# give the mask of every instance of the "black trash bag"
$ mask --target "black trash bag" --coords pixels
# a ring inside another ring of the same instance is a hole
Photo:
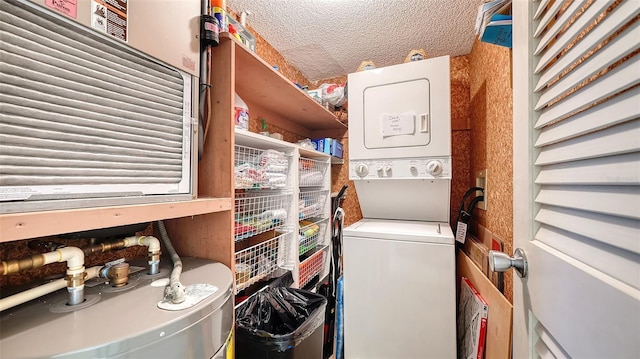
[[[267,288],[268,289],[257,293],[236,309],[236,350],[237,358],[257,358],[258,353],[261,358],[287,358],[295,356],[283,356],[276,354],[286,352],[298,346],[311,336],[320,337],[319,345],[321,354],[322,339],[324,319],[324,313],[327,302],[326,297],[307,291],[285,287]]]

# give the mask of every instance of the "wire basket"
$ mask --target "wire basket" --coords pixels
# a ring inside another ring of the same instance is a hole
[[[328,244],[325,236],[328,219],[322,219],[315,221],[306,221],[304,220],[300,222],[299,237],[299,248],[298,255],[301,256],[312,250],[318,245],[324,245]]]
[[[248,189],[252,188],[263,189],[274,189],[285,188],[288,182],[289,164],[289,156],[282,152],[270,149],[266,150],[258,149],[239,145],[235,145],[234,158],[235,189]]]
[[[235,222],[234,235],[236,241],[256,235],[278,227],[285,223],[288,215],[287,211],[293,196],[291,192],[268,192],[260,191],[258,192],[250,192],[236,193],[235,204]]]
[[[324,250],[327,246],[324,246],[311,255],[299,264],[299,287],[302,288],[315,276],[319,274],[322,271],[324,262]]]
[[[326,171],[329,166],[328,162],[321,160],[317,160],[306,158],[301,157],[299,160],[299,187],[307,187],[322,186],[325,176]]]
[[[307,219],[313,217],[320,217],[324,214],[324,209],[329,191],[327,190],[318,190],[314,191],[305,191],[299,193],[299,203],[298,207],[299,215],[299,220]]]
[[[253,284],[261,280],[269,278],[271,274],[280,272],[280,270],[292,270],[294,266],[291,256],[291,247],[294,236],[294,232],[287,232],[240,251],[235,254],[235,271],[236,293]]]

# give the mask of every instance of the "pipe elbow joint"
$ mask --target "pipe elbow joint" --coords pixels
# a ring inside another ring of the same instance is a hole
[[[58,262],[67,262],[67,274],[70,274],[70,272],[76,273],[80,271],[80,269],[83,274],[84,270],[84,261],[85,255],[83,250],[79,248],[75,247],[65,247],[57,249],[55,252],[59,255]]]
[[[156,252],[159,254],[161,249],[160,245],[160,241],[156,238],[152,236],[140,236],[137,241],[139,245],[147,246],[150,253],[152,252]]]

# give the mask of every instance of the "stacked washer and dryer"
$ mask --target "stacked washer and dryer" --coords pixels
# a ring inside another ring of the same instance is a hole
[[[456,317],[454,236],[449,224],[451,172],[450,77],[449,56],[435,58],[348,74],[349,121],[349,174],[354,183],[364,218],[343,230],[344,287],[344,339],[345,357],[350,359],[397,358],[456,358]]]

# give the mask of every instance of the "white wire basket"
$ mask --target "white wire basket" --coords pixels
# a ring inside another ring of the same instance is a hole
[[[301,157],[299,160],[299,187],[307,187],[322,186],[327,168],[329,167],[329,163],[325,161]]]
[[[310,280],[321,272],[323,268],[324,262],[325,249],[328,246],[323,246],[325,247],[318,248],[317,251],[311,254],[299,264],[299,287],[302,288],[307,284],[308,284]]]
[[[255,192],[251,192],[235,193],[235,221],[234,236],[236,241],[243,239],[277,228],[286,223],[288,214],[287,210],[294,195],[290,192],[272,192],[259,191]]]
[[[317,190],[313,191],[301,191],[299,194],[299,202],[298,206],[299,216],[298,220],[302,220],[314,217],[320,217],[324,214],[324,209],[329,191],[327,190]]]
[[[253,148],[239,145],[235,145],[234,152],[234,165],[235,189],[248,189],[252,188],[263,189],[275,189],[286,188],[288,181],[289,165],[290,159],[288,155],[282,152],[271,149],[266,150]]]
[[[312,220],[304,220],[300,222],[298,255],[301,256],[312,250],[319,245],[327,245],[328,243],[326,235],[326,231],[328,223],[328,219]]]
[[[295,267],[291,254],[291,247],[294,236],[294,232],[288,232],[275,235],[277,236],[240,251],[235,254],[235,271],[236,293],[261,280],[268,279],[275,273],[280,273],[285,270],[291,270]]]

